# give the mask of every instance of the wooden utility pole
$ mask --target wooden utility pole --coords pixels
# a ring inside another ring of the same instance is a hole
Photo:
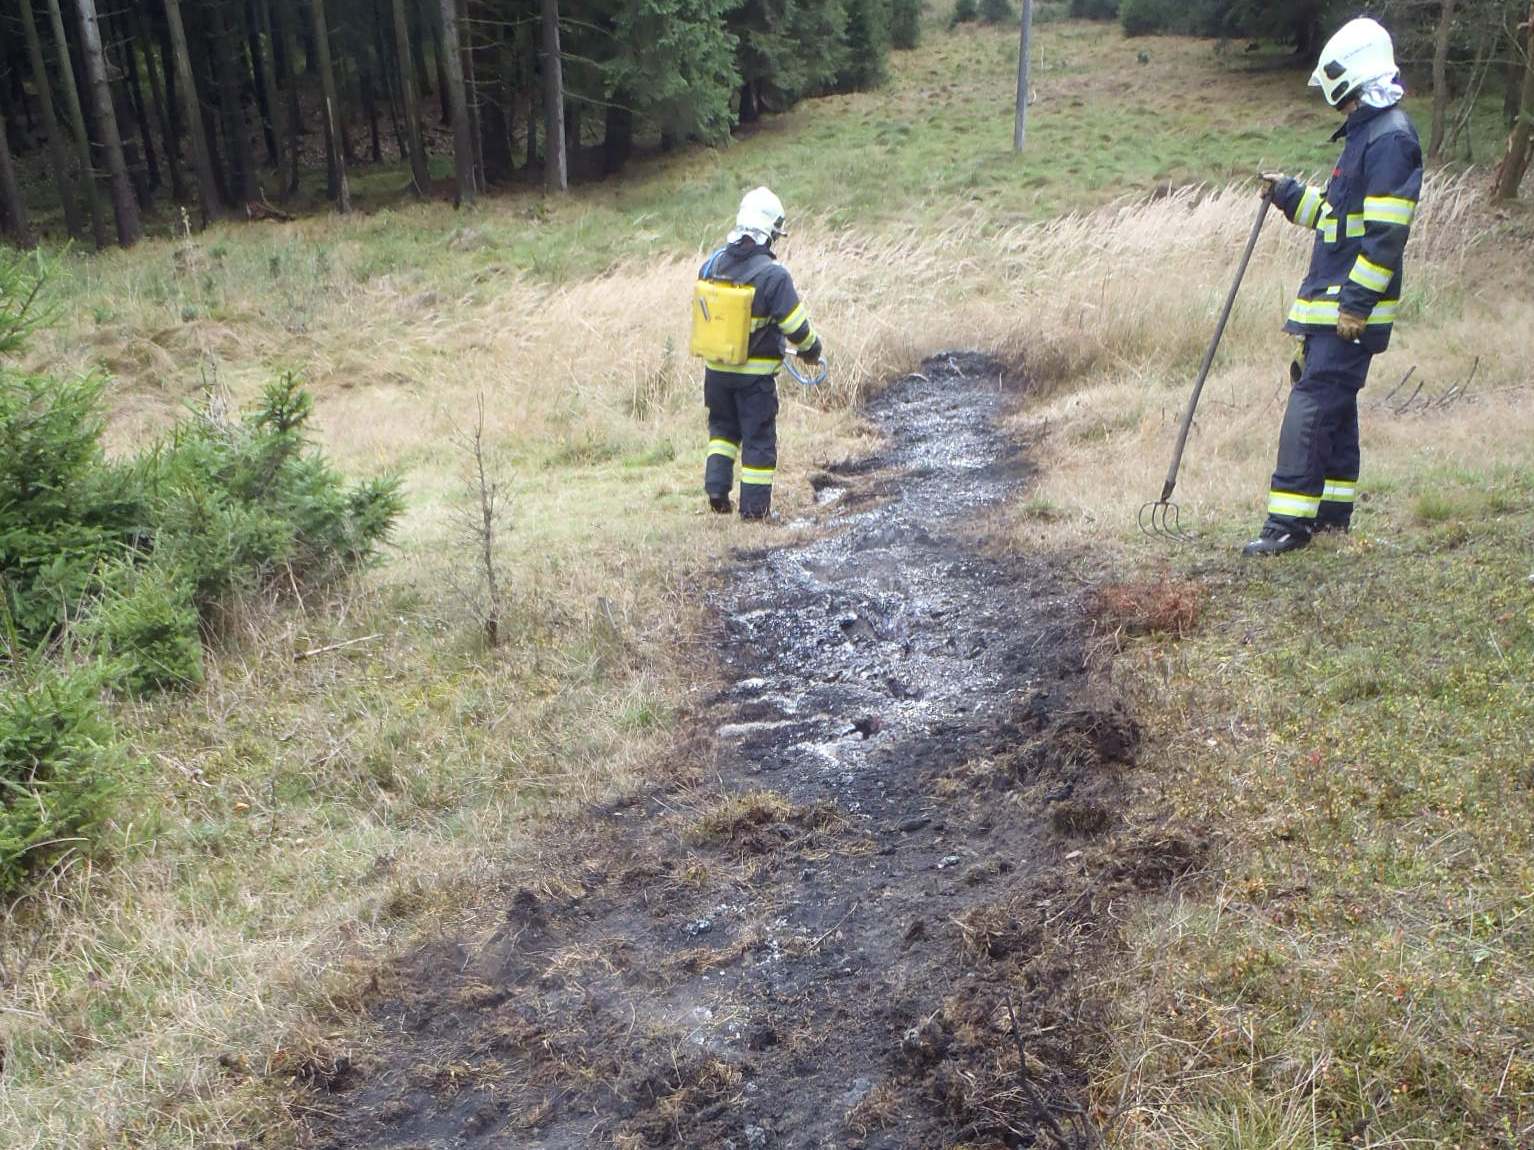
[[[82,237],[82,220],[78,199],[79,191],[71,182],[68,170],[68,152],[54,106],[51,84],[47,73],[45,59],[32,8],[32,0],[21,0],[20,8],[32,79],[41,110],[42,121],[48,140],[49,157],[68,232],[73,239]]]
[[[1021,0],[1020,41],[1013,148],[1018,154],[1024,150],[1026,131],[1026,120],[1029,97],[1029,78],[1031,51],[1033,0]]]
[[[47,0],[50,22],[55,41],[60,87],[64,95],[65,108],[75,140],[80,171],[80,186],[89,207],[93,236],[98,250],[108,246],[110,239],[96,184],[90,146],[60,7],[59,0]]]
[[[562,62],[560,45],[558,0],[540,0],[543,38],[543,55],[545,130],[545,186],[548,191],[566,192],[568,183],[565,137]]]
[[[1527,46],[1519,115],[1510,134],[1505,155],[1497,174],[1494,192],[1495,199],[1516,199],[1531,157],[1531,136],[1534,132],[1534,0],[1532,0],[1527,28]]]
[[[201,105],[192,69],[187,39],[181,16],[179,0],[164,0],[175,79],[176,96],[182,112],[182,123],[191,152],[198,188],[198,195],[203,227],[220,216],[221,208],[218,186],[208,151],[207,136],[201,112]]]
[[[424,149],[414,62],[412,57],[411,34],[404,0],[392,0],[392,11],[397,53],[397,67],[414,192],[419,197],[426,197],[431,189],[427,159]]]
[[[460,46],[462,31],[458,26],[457,0],[440,0],[444,48],[443,56],[447,71],[445,87],[450,93],[454,134],[454,152],[456,183],[455,206],[473,205],[476,196],[475,153],[470,109],[467,102]]]
[[[77,0],[82,34],[82,53],[89,83],[96,127],[107,163],[114,214],[120,244],[126,248],[137,242],[142,233],[136,194],[127,168],[107,73],[95,0]]]

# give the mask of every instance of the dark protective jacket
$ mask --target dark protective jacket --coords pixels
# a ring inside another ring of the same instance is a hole
[[[1292,222],[1317,231],[1310,267],[1284,328],[1297,335],[1336,330],[1340,309],[1369,318],[1362,344],[1371,354],[1386,350],[1400,306],[1403,284],[1403,254],[1418,205],[1424,173],[1420,141],[1412,122],[1398,106],[1383,110],[1365,106],[1352,113],[1333,138],[1345,140],[1343,151],[1324,193],[1292,179],[1278,181],[1273,200]]]
[[[745,239],[716,251],[700,269],[699,276],[753,287],[752,322],[748,361],[742,365],[704,361],[708,370],[727,374],[753,376],[774,375],[782,366],[786,341],[794,344],[802,354],[818,354],[820,344],[787,269],[778,262],[769,248]]]

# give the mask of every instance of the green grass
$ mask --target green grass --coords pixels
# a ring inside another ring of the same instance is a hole
[[[1167,808],[1213,837],[1207,877],[1199,889],[1143,910],[1131,936],[1137,968],[1122,999],[1122,1063],[1144,1056],[1133,1073],[1132,1146],[1523,1146],[1534,1133],[1534,994],[1534,615],[1534,471],[1500,474],[1422,473],[1377,499],[1365,535],[1258,567],[1227,567],[1224,590],[1199,636],[1154,650],[1170,676],[1141,678],[1142,713],[1160,742],[1152,767]]]

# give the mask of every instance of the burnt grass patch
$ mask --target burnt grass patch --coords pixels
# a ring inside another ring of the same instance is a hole
[[[871,460],[824,470],[817,491],[855,480],[880,498],[839,500],[816,538],[739,556],[715,592],[718,683],[679,732],[679,755],[657,766],[654,790],[551,829],[539,879],[512,878],[495,922],[477,934],[424,946],[390,974],[372,1009],[373,1039],[355,1052],[344,1083],[310,1096],[314,1145],[331,1150],[445,1147],[903,1147],[1093,1146],[1098,1139],[1083,1089],[1103,1028],[1081,974],[1116,948],[1111,904],[1176,880],[1198,862],[1198,840],[1173,828],[1122,828],[1117,816],[1140,729],[1087,670],[1094,604],[1049,556],[1007,553],[972,536],[973,517],[1023,493],[1026,462],[999,430],[999,416],[1026,391],[1023,380],[983,356],[948,355],[890,386],[867,411],[889,445]]]

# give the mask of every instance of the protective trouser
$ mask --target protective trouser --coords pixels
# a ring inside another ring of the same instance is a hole
[[[1360,452],[1357,395],[1365,384],[1372,356],[1361,344],[1344,341],[1333,332],[1308,335],[1290,371],[1294,382],[1281,430],[1277,466],[1272,478],[1268,504],[1268,524],[1281,530],[1310,532],[1319,527],[1347,527],[1351,519],[1360,471]]]
[[[780,408],[774,376],[746,376],[709,370],[705,373],[705,392],[710,440],[705,473],[705,490],[711,499],[727,498],[733,486],[735,461],[738,457],[741,465],[739,512],[744,519],[765,518],[770,512],[777,456],[776,418]]]

